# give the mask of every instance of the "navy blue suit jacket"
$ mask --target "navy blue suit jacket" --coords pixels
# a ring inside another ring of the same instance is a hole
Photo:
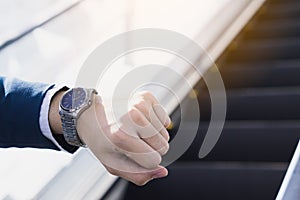
[[[46,92],[54,86],[52,85],[37,83],[26,82],[16,79],[10,78],[0,77],[0,147],[32,147],[41,148],[58,149],[52,142],[43,135],[40,129],[39,122],[39,115],[42,102]]]

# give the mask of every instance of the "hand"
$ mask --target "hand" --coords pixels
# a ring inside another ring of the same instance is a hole
[[[147,92],[143,92],[136,95],[132,98],[130,107],[127,112],[115,121],[110,120],[110,116],[112,115],[112,111],[105,107],[99,96],[96,96],[92,106],[81,115],[78,121],[77,128],[80,138],[85,142],[94,154],[111,174],[122,177],[138,185],[142,185],[155,178],[165,177],[168,173],[167,169],[159,165],[164,154],[169,150],[169,135],[166,129],[169,125],[171,121],[168,115],[157,101],[154,96]]]

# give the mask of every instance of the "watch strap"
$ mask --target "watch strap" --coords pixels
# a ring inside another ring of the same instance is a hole
[[[77,119],[70,117],[66,115],[62,115],[61,118],[63,134],[66,141],[70,144],[74,146],[80,146],[85,147],[86,145],[80,138],[77,131],[76,127],[77,123]]]

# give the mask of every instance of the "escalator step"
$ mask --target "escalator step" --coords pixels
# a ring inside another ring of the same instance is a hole
[[[239,48],[229,53],[226,58],[226,61],[230,63],[236,62],[240,62],[263,61],[271,60],[286,59],[296,59],[300,58],[300,37],[295,38],[287,38],[274,40],[270,39],[258,40],[249,40],[245,41],[241,44],[239,44]]]
[[[280,61],[260,62],[255,62],[230,64],[222,66],[218,66],[223,79],[226,88],[230,89],[230,88],[269,87],[281,87],[296,86],[300,86],[300,77],[299,79],[300,71],[300,60],[284,60]]]
[[[300,108],[299,104],[300,100],[300,87],[294,87],[288,88],[282,87],[280,88],[259,88],[237,89],[227,90],[227,113],[226,120],[280,120],[284,119],[287,120],[291,120],[300,119]],[[209,93],[204,91],[200,91],[198,96],[200,111],[201,121],[210,120],[210,114],[211,106]],[[187,108],[187,113],[191,113],[194,111]]]
[[[300,17],[292,20],[288,19],[284,19],[270,20],[264,21],[252,22],[247,31],[244,33],[243,38],[246,39],[262,39],[269,38],[276,39],[282,37],[295,37],[300,36]]]
[[[223,199],[238,200],[267,200],[275,199],[278,190],[284,175],[287,165],[279,163],[255,164],[240,164],[240,163],[229,165],[226,163],[206,163],[187,163],[185,164],[180,164],[169,166],[169,174],[167,178],[149,182],[146,186],[141,187],[131,184],[129,184],[125,200],[132,200],[177,199],[182,199],[197,200],[201,199],[210,200],[218,200]]]
[[[234,161],[257,162],[289,162],[297,145],[300,138],[300,121],[227,121],[224,126],[221,136],[213,149],[203,161]],[[197,135],[192,144],[185,153],[181,156],[180,161],[202,161],[197,157],[204,138],[207,132],[208,123],[201,123],[198,130]],[[186,134],[191,134],[191,130],[188,126],[181,130]],[[172,153],[174,147],[171,144],[170,153]]]
[[[261,12],[260,12],[258,17],[260,21],[261,20],[276,19],[289,18],[300,17],[300,2],[296,0],[292,1],[272,1],[266,2],[266,3],[263,7]]]
[[[277,5],[292,4],[294,4],[300,1],[296,0],[268,0],[267,2],[268,4]]]

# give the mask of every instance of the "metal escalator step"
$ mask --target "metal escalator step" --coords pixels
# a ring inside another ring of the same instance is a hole
[[[300,138],[300,121],[227,121],[225,124],[220,138],[216,145],[204,160],[207,161],[236,161],[259,162],[289,162]],[[200,123],[196,138],[194,139],[192,144],[186,152],[180,158],[181,161],[200,161],[198,157],[199,150],[207,131],[208,123]],[[191,133],[190,125],[182,128],[182,131],[186,134]],[[171,145],[170,152],[172,152],[172,147]],[[194,123],[192,120],[190,123]]]
[[[265,87],[281,87],[296,86],[300,86],[300,77],[299,79],[300,71],[300,60],[283,60],[279,61],[259,62],[238,63],[219,66],[219,69],[223,79],[226,88],[230,88]]]
[[[299,17],[295,19],[279,19],[263,21],[252,22],[251,25],[251,29],[246,31],[243,36],[244,39],[261,39],[270,38],[275,39],[285,37],[296,37],[300,36],[300,17]],[[300,12],[299,10],[299,14],[300,16]]]
[[[297,0],[268,0],[267,2],[268,4],[277,5],[284,4],[282,5],[289,3],[296,3],[299,1]]]
[[[237,89],[227,90],[227,111],[226,120],[280,120],[284,119],[287,120],[291,120],[300,119],[300,108],[299,104],[300,100],[300,87],[283,87],[277,88],[257,88]],[[199,95],[198,97],[200,109],[200,114],[201,120],[210,120],[211,104],[209,95],[207,91],[201,90],[203,91],[199,91]],[[187,113],[194,111],[187,109]]]
[[[226,62],[239,62],[262,61],[272,60],[285,59],[295,59],[300,58],[300,37],[296,38],[287,38],[274,40],[270,39],[256,40],[250,40],[244,41],[242,45],[240,44],[238,49],[231,52],[227,55]]]
[[[263,7],[262,12],[259,13],[259,19],[261,20],[274,19],[291,18],[296,17],[300,17],[300,2],[295,0],[296,1],[281,1],[283,2],[275,1],[268,1]]]
[[[284,177],[284,174],[287,167],[286,163],[265,163],[259,164],[255,163],[216,163],[212,162],[204,163],[191,162],[182,164],[180,163],[169,166],[169,173],[168,178],[162,179],[158,181],[152,181],[142,187],[137,186],[133,184],[129,184],[125,200],[152,200],[167,199],[176,200],[180,199],[197,200],[201,199],[214,200],[226,199],[235,200],[264,200],[275,199],[278,190],[281,182]]]

